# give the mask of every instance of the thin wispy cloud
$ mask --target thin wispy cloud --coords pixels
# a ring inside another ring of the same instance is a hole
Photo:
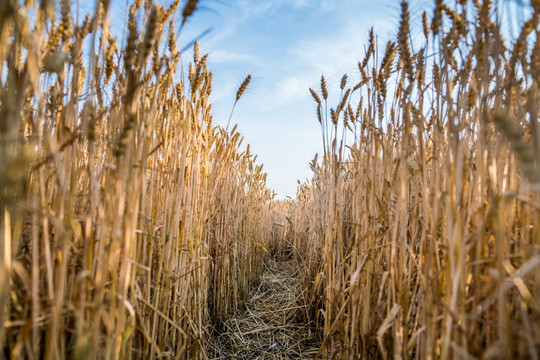
[[[219,49],[211,52],[210,54],[212,58],[212,62],[216,63],[221,62],[252,62],[257,61],[257,57],[251,54],[235,52],[224,50]]]
[[[281,105],[285,103],[293,103],[300,100],[304,99],[307,95],[307,85],[309,84],[309,80],[304,76],[292,76],[280,81],[276,84],[276,90],[274,98],[276,105]]]

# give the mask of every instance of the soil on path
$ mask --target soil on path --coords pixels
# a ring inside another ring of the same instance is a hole
[[[303,310],[296,300],[300,283],[297,270],[292,261],[276,261],[270,260],[265,266],[260,285],[252,290],[251,298],[246,304],[246,308],[236,316],[228,320],[224,325],[224,331],[215,337],[211,351],[211,359],[312,359],[317,355],[320,335],[315,328],[304,322],[298,321]]]

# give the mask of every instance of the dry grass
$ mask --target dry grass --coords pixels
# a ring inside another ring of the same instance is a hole
[[[96,1],[96,8],[84,19],[78,19],[68,0],[62,1],[58,14],[52,2],[6,0],[0,3],[0,193],[1,229],[0,270],[0,358],[50,359],[81,358],[204,358],[212,327],[237,312],[248,295],[253,282],[258,280],[272,225],[270,217],[272,193],[265,186],[266,176],[234,127],[230,132],[212,124],[209,100],[213,78],[197,45],[187,73],[178,67],[181,59],[188,61],[177,48],[175,18],[180,11],[182,26],[197,7],[197,1],[188,1],[181,10],[177,0],[167,9],[148,1],[136,1],[129,6],[125,43],[111,35],[108,16],[109,1]]]
[[[302,321],[303,306],[298,304],[297,297],[299,290],[300,280],[294,265],[290,260],[280,261],[270,260],[266,265],[259,285],[254,289],[250,299],[246,302],[244,310],[223,324],[223,329],[216,338],[212,349],[216,359],[311,359],[318,353],[320,342],[320,332],[312,326]]]
[[[312,90],[323,141],[324,154],[312,162],[313,180],[299,187],[296,201],[274,201],[263,170],[236,130],[213,125],[210,102],[212,75],[196,43],[191,63],[177,48],[175,18],[183,27],[197,8],[198,0],[174,1],[169,8],[141,0],[129,5],[124,39],[116,39],[109,30],[108,0],[99,0],[90,16],[80,20],[68,0],[59,2],[5,0],[0,2],[0,358],[31,359],[207,358],[211,356],[246,358],[470,358],[540,358],[540,129],[538,121],[540,66],[540,5],[535,0],[516,40],[500,35],[509,33],[491,1],[436,1],[434,13],[421,15],[423,41],[413,36],[407,2],[403,2],[396,42],[389,42],[381,53],[372,30],[364,59],[359,64],[360,83],[352,84],[346,75],[339,82],[340,96],[333,108],[326,78],[322,77],[320,91]],[[235,106],[251,80],[250,75],[239,85]]]
[[[324,341],[319,355],[339,359],[374,358],[464,359],[469,358],[539,358],[540,350],[540,212],[538,187],[540,150],[538,118],[540,67],[538,60],[540,7],[534,1],[530,19],[522,24],[521,35],[510,43],[502,35],[509,31],[494,20],[497,8],[489,1],[477,2],[461,1],[448,5],[438,0],[431,22],[423,15],[425,42],[412,45],[407,2],[403,2],[397,42],[387,44],[384,53],[378,53],[372,32],[364,61],[359,62],[361,82],[348,88],[346,76],[341,82],[339,104],[330,108],[326,82],[323,76],[320,93],[312,90],[323,135],[324,155],[312,163],[314,178],[298,188],[297,202],[290,207],[292,250],[303,278],[304,304],[309,306],[311,319],[324,323]]]

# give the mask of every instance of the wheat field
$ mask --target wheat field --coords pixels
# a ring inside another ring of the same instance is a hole
[[[434,1],[434,10],[413,18],[403,0],[395,40],[382,45],[372,29],[358,68],[358,84],[344,74],[334,95],[323,75],[318,89],[308,89],[315,103],[314,122],[319,120],[323,150],[311,161],[312,179],[299,185],[296,199],[279,200],[267,184],[267,174],[231,120],[224,126],[214,124],[211,100],[213,75],[197,43],[179,44],[176,37],[199,6],[198,0],[173,1],[168,7],[152,0],[129,1],[123,38],[115,37],[110,21],[110,0],[96,0],[93,11],[83,19],[70,0],[2,0],[0,10],[0,359],[392,359],[540,359],[540,42],[540,1],[532,0],[526,17],[512,38],[506,19],[495,16],[498,3],[487,0]],[[238,86],[232,111],[241,99],[253,76],[249,75]],[[421,24],[422,31],[414,34],[412,23]]]

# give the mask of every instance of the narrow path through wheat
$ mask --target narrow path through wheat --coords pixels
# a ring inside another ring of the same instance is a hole
[[[303,309],[296,300],[300,283],[297,269],[292,261],[279,261],[271,260],[264,265],[265,269],[260,284],[253,288],[251,296],[244,310],[224,324],[222,333],[216,335],[211,351],[213,359],[312,359],[318,352],[320,343],[318,339],[319,334],[308,324],[300,320]]]

